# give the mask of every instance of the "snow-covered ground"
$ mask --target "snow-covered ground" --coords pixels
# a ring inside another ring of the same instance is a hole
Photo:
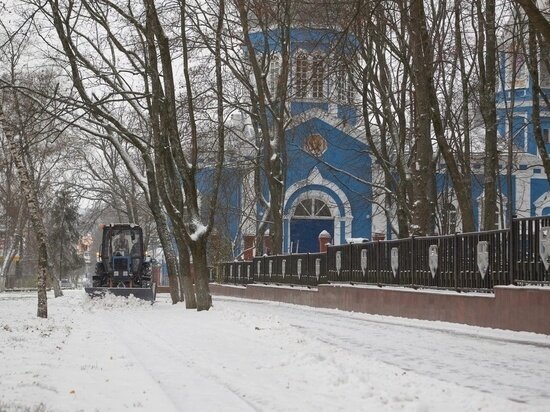
[[[153,306],[138,300],[111,297],[101,301],[92,301],[80,290],[68,291],[64,297],[49,300],[49,320],[36,319],[36,296],[30,293],[0,294],[0,411],[112,411],[131,410],[154,411],[339,411],[376,411],[380,410],[439,411],[491,410],[496,411],[547,411],[550,404],[550,336],[488,329],[437,322],[419,321],[273,303],[214,297],[214,308],[207,312],[186,311],[182,304],[173,305],[162,295]]]

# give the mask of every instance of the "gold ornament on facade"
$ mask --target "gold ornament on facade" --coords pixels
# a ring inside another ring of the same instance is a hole
[[[314,156],[319,157],[326,151],[327,147],[327,143],[325,139],[321,135],[317,134],[314,134],[307,137],[305,141],[304,148],[306,151]]]

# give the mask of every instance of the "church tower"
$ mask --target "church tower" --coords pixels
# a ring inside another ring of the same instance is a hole
[[[286,108],[289,119],[285,129],[285,175],[283,253],[319,252],[319,235],[329,233],[332,244],[342,244],[357,238],[370,238],[372,221],[371,159],[368,147],[361,134],[361,122],[355,107],[355,94],[349,74],[349,65],[354,59],[354,39],[335,28],[297,25],[290,30],[288,93]],[[271,92],[275,90],[281,70],[282,59],[277,41],[266,41],[266,32],[252,32],[250,36],[259,54],[265,53],[267,47],[270,60],[267,82]],[[248,228],[244,234],[244,250],[250,250],[254,238],[253,225],[243,222],[242,227]],[[250,210],[252,199],[243,199],[242,209]],[[278,34],[274,28],[273,39],[279,39]],[[253,256],[250,252],[245,254],[245,259]]]
[[[497,103],[498,131],[503,143],[513,141],[513,147],[513,213],[519,217],[537,216],[550,214],[550,186],[544,170],[535,137],[533,118],[533,82],[529,72],[527,57],[528,49],[528,36],[527,29],[526,25],[511,25],[510,31],[504,40],[499,56],[500,72],[499,87],[496,95]],[[539,49],[538,64],[539,81],[542,92],[550,97],[549,45],[543,44]],[[547,150],[550,150],[550,109],[542,99],[540,99],[540,119],[542,134]]]

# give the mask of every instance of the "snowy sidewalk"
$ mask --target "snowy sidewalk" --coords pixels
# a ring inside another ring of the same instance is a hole
[[[63,411],[110,411],[131,410],[154,411],[183,411],[193,409],[203,411],[278,411],[439,410],[544,411],[550,403],[550,336],[351,313],[281,304],[214,297],[214,308],[208,312],[186,311],[183,305],[171,305],[164,295],[152,306],[140,301],[110,298],[103,301],[92,301],[81,291],[68,291],[67,296],[49,300],[51,318],[44,320],[35,319],[36,296],[28,293],[0,294],[0,411],[32,410]]]

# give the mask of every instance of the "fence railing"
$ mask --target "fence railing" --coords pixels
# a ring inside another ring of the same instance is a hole
[[[218,281],[228,283],[243,284],[255,282],[272,283],[284,283],[313,286],[322,283],[359,283],[462,290],[490,290],[496,285],[535,283],[544,284],[550,282],[550,216],[514,219],[510,229],[440,236],[414,237],[403,239],[357,243],[328,247],[327,253],[296,254],[256,257],[252,261],[226,262],[218,264]]]
[[[550,250],[550,216],[542,216],[540,217],[514,219],[512,223],[512,241],[513,247],[511,250],[512,259],[514,263],[513,270],[514,280],[518,282],[549,282],[549,271],[545,268],[544,259],[548,265]]]

